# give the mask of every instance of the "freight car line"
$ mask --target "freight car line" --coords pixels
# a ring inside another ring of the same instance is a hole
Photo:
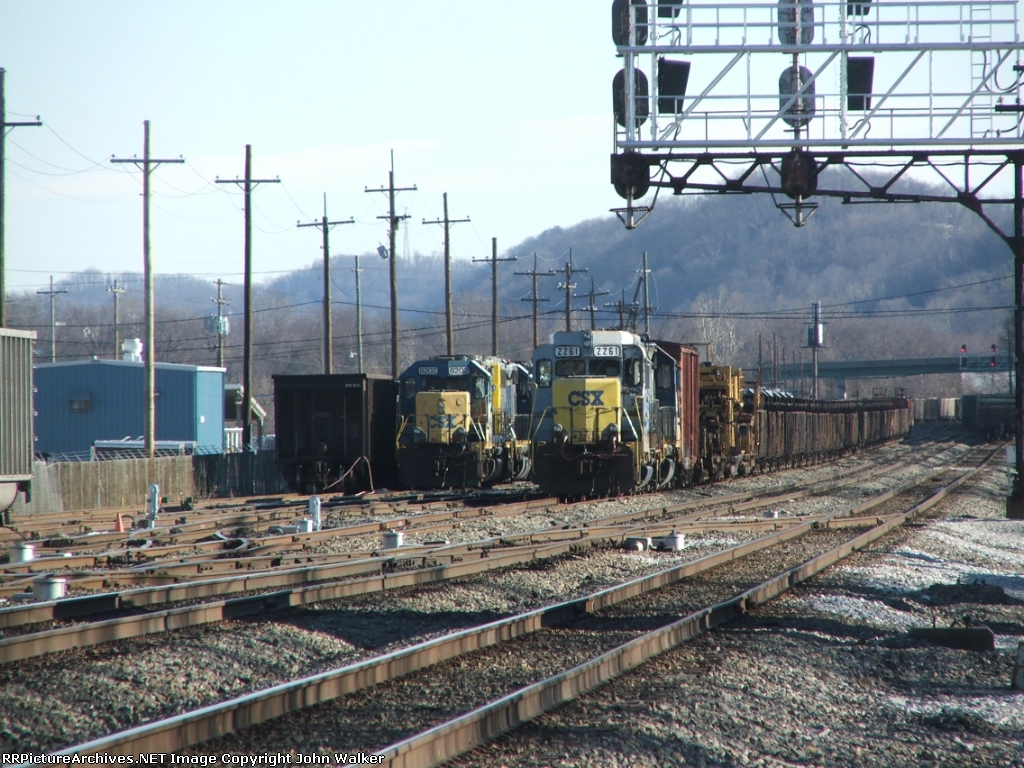
[[[56,754],[167,752],[250,727],[266,720],[401,676],[464,653],[484,648],[549,626],[573,620],[711,568],[800,535],[801,531],[791,528],[768,537],[575,600],[537,610],[469,630],[458,632],[380,657],[279,686],[71,747]],[[388,748],[385,753],[391,764],[407,766],[435,765],[568,698],[581,693],[659,653],[766,600],[881,536],[903,521],[927,509],[974,474],[975,469],[947,485],[925,501],[840,546],[729,600],[638,638],[562,675],[543,681],[449,723]],[[432,760],[422,761],[422,755],[435,755]]]
[[[177,594],[179,600],[196,599],[204,596],[228,594],[233,591],[247,591],[248,581],[242,578],[241,589],[231,587],[239,583],[239,579],[216,579],[177,586],[171,594],[164,588],[139,589],[124,593],[111,593],[22,606],[0,610],[0,626],[14,626],[83,616],[91,613],[108,612],[127,606],[151,605],[173,600],[172,595]],[[530,544],[553,539],[579,541],[578,536],[568,531],[578,531],[582,528],[593,534],[599,533],[595,524],[603,522],[632,522],[639,518],[667,515],[672,512],[706,506],[714,501],[729,502],[739,498],[749,498],[763,492],[755,491],[725,496],[710,500],[702,500],[609,517],[605,520],[595,520],[575,528],[560,529],[556,531],[530,532],[517,536],[528,538]],[[500,538],[451,547],[500,544]],[[681,523],[688,517],[701,516],[701,511],[692,515],[667,521],[661,520],[662,524]],[[374,572],[383,567],[378,558],[366,567]],[[267,584],[264,588],[297,582],[293,580]],[[358,575],[358,564],[352,563],[349,575]],[[402,553],[407,560],[412,554],[408,550]],[[296,572],[288,571],[284,575],[291,576]],[[427,550],[436,554],[440,550]]]

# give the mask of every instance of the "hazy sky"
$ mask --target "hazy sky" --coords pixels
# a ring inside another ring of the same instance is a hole
[[[399,237],[399,251],[438,252],[442,242],[441,228],[420,223],[441,216],[445,191],[451,217],[473,219],[452,229],[452,250],[457,257],[486,256],[495,235],[502,251],[545,228],[603,215],[620,201],[607,180],[612,139],[610,81],[618,67],[610,37],[609,3],[580,0],[565,2],[413,2],[178,0],[172,3],[0,0],[0,64],[6,71],[7,120],[30,120],[39,114],[45,126],[12,129],[7,138],[7,253],[9,289],[41,287],[49,275],[90,267],[108,271],[141,270],[141,174],[131,165],[111,165],[108,158],[142,155],[143,120],[151,120],[151,156],[185,158],[186,165],[163,165],[152,174],[152,244],[156,271],[235,279],[242,271],[243,225],[240,189],[213,181],[243,175],[244,145],[253,145],[253,176],[282,180],[254,192],[254,271],[265,277],[320,260],[318,231],[294,226],[322,215],[324,192],[332,220],[354,217],[358,223],[333,229],[331,247],[334,254],[372,251],[386,241],[387,195],[365,193],[363,188],[386,186],[391,148],[395,153],[396,184],[419,189],[399,195],[397,206],[411,217]]]

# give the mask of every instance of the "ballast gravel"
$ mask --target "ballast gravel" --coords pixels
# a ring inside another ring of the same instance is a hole
[[[1024,768],[1024,693],[1010,688],[1018,644],[1024,641],[1024,522],[1005,519],[1006,472],[998,463],[939,507],[932,518],[898,531],[746,617],[665,654],[579,700],[559,708],[493,744],[453,761],[455,766],[533,766],[586,768],[632,766],[879,768],[974,766],[988,768]],[[907,636],[908,629],[963,623],[968,615],[972,626],[988,625],[996,634],[996,651],[972,652],[939,647]]]

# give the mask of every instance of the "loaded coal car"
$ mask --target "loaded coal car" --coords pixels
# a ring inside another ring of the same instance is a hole
[[[32,349],[36,333],[0,328],[0,514],[8,509],[14,502],[19,492],[24,492],[27,502],[30,498],[33,475],[32,462],[34,450],[33,411]]]
[[[395,486],[396,385],[390,377],[365,374],[320,374],[316,375],[274,375],[274,390],[276,443],[278,468],[292,488],[299,493],[332,491],[349,493]]]
[[[908,434],[913,424],[913,403],[905,397],[888,398],[882,397],[859,401],[835,401],[803,399],[773,395],[762,396],[762,406],[759,422],[759,447],[755,461],[758,470],[770,470],[813,463],[835,458],[868,446],[903,438]]]
[[[465,488],[487,487],[528,477],[530,472],[529,443],[522,431],[524,422],[516,410],[529,406],[529,371],[521,365],[499,357],[440,356],[415,362],[403,372],[399,380],[398,476],[402,486],[415,489]]]
[[[533,366],[536,387],[531,434],[535,481],[544,492],[560,496],[613,495],[690,483],[698,462],[698,352],[694,347],[668,342],[654,342],[627,331],[586,330],[554,333],[550,344],[540,346],[534,351]]]

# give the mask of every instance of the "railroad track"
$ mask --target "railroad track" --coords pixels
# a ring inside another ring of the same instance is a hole
[[[794,565],[803,565],[813,558],[804,556],[812,553],[807,548],[832,551],[835,537],[845,535],[840,531],[825,528],[831,520],[839,521],[839,514],[832,514],[824,519],[804,521],[800,524],[788,526],[756,542],[750,542],[725,553],[719,553],[696,563],[686,564],[673,569],[673,573],[665,572],[643,580],[579,600],[505,620],[501,627],[491,626],[482,630],[471,630],[433,642],[438,643],[449,643],[449,651],[440,650],[437,645],[400,651],[401,657],[392,654],[382,666],[374,661],[361,662],[357,667],[335,674],[334,682],[323,677],[310,681],[297,681],[280,687],[277,693],[283,696],[285,703],[300,701],[311,702],[347,692],[356,684],[351,681],[378,682],[393,673],[408,673],[424,663],[434,663],[446,653],[485,646],[501,638],[504,631],[509,637],[518,636],[532,628],[537,631],[552,632],[551,625],[564,624],[566,619],[584,617],[584,623],[565,630],[569,636],[583,636],[609,637],[608,632],[588,632],[585,623],[587,616],[595,616],[603,621],[617,618],[595,612],[608,609],[621,601],[649,591],[684,576],[693,576],[704,568],[734,562],[754,563],[752,558],[741,559],[741,555],[777,547],[790,547],[774,551],[784,553],[782,565],[791,573],[809,573],[806,568],[799,571],[793,570]],[[208,708],[205,714],[190,713],[163,724],[136,729],[130,737],[124,734],[77,748],[87,750],[91,749],[116,750],[123,748],[127,751],[165,751],[169,749],[180,748],[186,743],[194,743],[212,733],[208,728],[212,728],[221,734],[230,722],[232,728],[256,722],[269,713],[276,714],[281,713],[282,702],[274,703],[272,692],[249,696],[244,699]],[[905,510],[898,513],[880,507],[859,521],[844,520],[842,525],[854,525],[860,527],[873,527],[865,535],[882,535],[877,532],[883,528],[887,531],[908,514]],[[705,618],[697,620],[697,624],[717,621],[728,615],[735,615],[736,605],[744,606],[751,600],[755,602],[762,593],[752,587],[743,593],[744,597],[737,604],[735,595],[727,601],[732,608],[716,607],[700,614]],[[572,650],[578,646],[597,653],[597,648],[582,641],[582,645],[575,641],[562,643],[569,653],[560,664],[577,652]],[[729,586],[735,583],[743,583],[730,566],[729,575],[725,578]],[[419,747],[404,749],[392,756],[397,758],[406,752],[418,754]],[[896,503],[889,494],[889,498],[877,499],[876,504],[891,504]],[[457,683],[456,688],[470,690],[488,690]],[[682,604],[677,601],[670,612],[678,613]],[[526,712],[521,698],[516,705],[522,712]],[[935,494],[920,491],[919,495],[937,498]],[[414,661],[413,653],[424,654],[420,661]],[[164,736],[154,736],[154,727],[158,732],[162,726]],[[143,747],[140,738],[155,740],[145,742],[148,746]],[[621,631],[636,631],[636,626]],[[544,638],[548,635],[537,634],[535,638]],[[636,648],[637,637],[630,641]],[[550,693],[542,693],[541,698],[549,697]],[[536,640],[544,645],[549,640]],[[926,485],[934,485],[931,477]],[[551,640],[556,646],[562,641]],[[613,651],[602,649],[605,655]],[[768,562],[763,558],[759,557],[758,561]],[[190,735],[182,742],[185,733]],[[382,746],[378,740],[374,746]],[[251,738],[253,734],[249,733],[246,738]],[[339,683],[343,679],[350,682]],[[481,639],[488,637],[492,640]],[[391,671],[386,673],[382,669]]]
[[[44,654],[234,619],[276,610],[452,579],[564,555],[584,545],[591,547],[622,543],[628,537],[664,536],[671,532],[692,533],[705,530],[746,531],[774,530],[802,524],[801,518],[757,520],[746,518],[722,520],[720,514],[737,515],[753,509],[819,494],[842,483],[859,482],[893,470],[891,463],[881,467],[858,468],[838,473],[829,480],[784,489],[768,496],[755,492],[725,495],[713,501],[704,499],[626,512],[576,525],[538,530],[442,547],[412,547],[396,556],[354,558],[335,564],[188,583],[166,588],[152,588],[29,605],[0,612],[0,625],[8,636],[0,641],[0,662],[11,662]],[[204,597],[239,591],[250,593],[245,596],[208,602],[193,602]],[[161,610],[142,610],[145,605],[167,605],[176,599],[194,601],[189,605]],[[112,615],[103,620],[67,623],[93,614]],[[295,585],[283,590],[266,591],[288,583]],[[843,525],[839,519],[829,525]]]

